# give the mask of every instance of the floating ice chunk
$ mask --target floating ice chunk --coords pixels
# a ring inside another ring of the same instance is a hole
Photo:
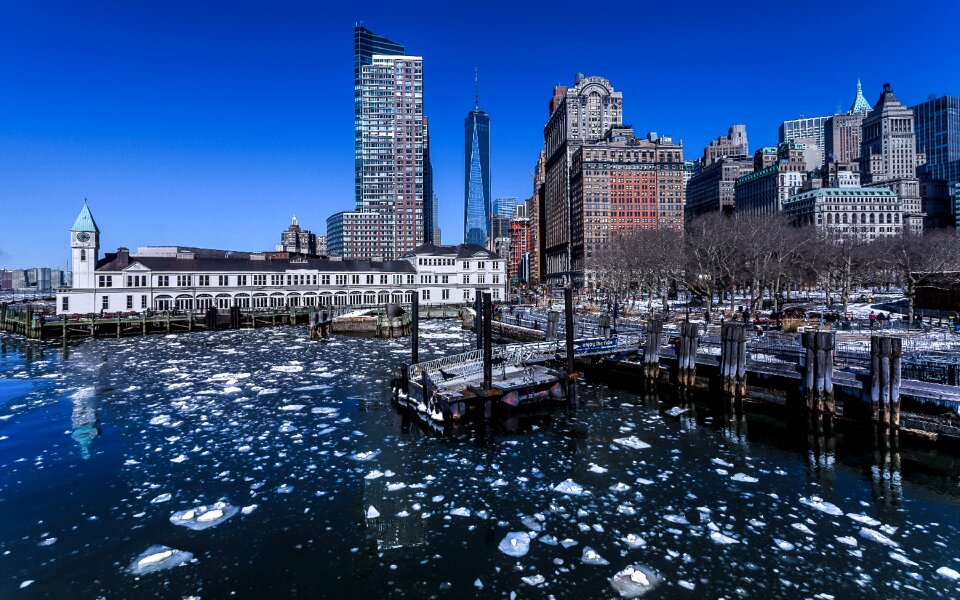
[[[368,461],[373,459],[380,455],[381,450],[376,450],[363,452],[359,452],[351,456],[352,460],[363,461]]]
[[[689,590],[694,590],[696,586],[695,585],[694,583],[686,581],[687,580],[678,580],[677,583],[679,586]]]
[[[521,520],[524,526],[525,526],[532,531],[537,532],[542,531],[542,526],[535,517],[531,516],[524,516]]]
[[[186,456],[182,454],[181,454],[176,457],[171,459],[170,458],[170,462],[177,463],[181,463],[187,460],[188,460]]]
[[[663,519],[676,524],[689,525],[689,521],[687,520],[685,516],[681,515],[668,514],[663,517]]]
[[[636,478],[636,483],[643,485],[651,485],[655,483],[654,481],[644,478],[638,478],[637,480]]]
[[[835,536],[837,541],[843,544],[854,547],[858,546],[858,542],[857,542],[856,538],[849,536]]]
[[[569,548],[578,544],[578,542],[570,538],[566,538],[559,543],[565,548]]]
[[[282,484],[276,488],[276,493],[287,494],[292,492],[294,488],[293,486],[286,484]]]
[[[667,411],[666,410],[666,414],[673,417],[677,417],[687,412],[690,409],[677,407],[673,407]]]
[[[794,523],[790,526],[806,534],[810,535],[814,535],[814,532],[808,528],[805,524],[801,523]]]
[[[165,424],[169,422],[171,417],[165,414],[154,417],[150,419],[149,424],[154,425],[161,425]]]
[[[895,548],[899,547],[899,544],[876,530],[864,527],[859,530],[860,537],[870,540]]]
[[[219,501],[208,506],[204,505],[186,510],[174,512],[169,519],[171,523],[195,530],[202,530],[214,527],[233,517],[238,513],[239,509],[224,502]]]
[[[297,365],[281,365],[271,367],[271,371],[290,373],[295,373],[303,371],[303,366]]]
[[[240,512],[245,515],[248,515],[252,513],[258,506],[257,504],[254,504],[243,507]]]
[[[918,566],[918,563],[911,560],[901,553],[896,551],[890,551],[889,554],[890,558],[908,566]]]
[[[637,534],[631,533],[620,539],[631,549],[636,549],[645,546],[646,544],[645,540]]]
[[[193,560],[193,555],[189,552],[174,549],[161,545],[153,545],[135,558],[133,560],[126,570],[133,575],[142,575],[172,568]]]
[[[172,496],[170,493],[163,493],[153,498],[150,502],[153,504],[157,504],[169,501]]]
[[[765,527],[766,527],[766,523],[762,521],[755,519],[752,518],[748,520],[748,522],[751,526],[760,528]]]
[[[610,580],[611,585],[614,590],[618,592],[621,598],[629,599],[638,598],[644,595],[660,583],[660,579],[655,572],[651,568],[641,565],[631,565],[614,575]]]
[[[251,450],[251,446],[247,445],[244,445],[237,448],[238,452],[247,452]]]
[[[535,587],[543,583],[545,580],[544,576],[540,574],[534,574],[536,575],[522,577],[521,580],[528,585]]]
[[[594,463],[590,463],[590,468],[588,469],[590,472],[602,474],[603,473],[607,473],[608,469],[595,464]]]
[[[20,584],[19,589],[23,589],[30,586],[36,580],[25,580]]]
[[[295,411],[299,411],[306,407],[302,404],[291,404],[289,405],[285,405],[280,408],[281,411],[288,411],[292,412]]]
[[[795,545],[787,541],[776,538],[774,538],[775,544],[782,550],[787,551],[791,551],[795,549]]]
[[[366,519],[374,519],[379,517],[380,515],[376,508],[371,505],[368,509],[366,513]]]
[[[242,391],[242,389],[238,387],[234,386],[228,386],[230,387],[225,387],[222,391],[222,393],[227,394],[237,393]]]
[[[628,491],[633,488],[629,485],[625,484],[621,482],[619,482],[614,485],[610,486],[609,491],[619,492]]]
[[[609,564],[609,561],[600,556],[600,555],[589,546],[585,546],[582,553],[581,562],[591,565],[604,566]]]
[[[957,571],[949,567],[944,566],[937,569],[936,573],[942,576],[956,581],[956,580],[960,579],[960,572]]]
[[[740,540],[726,535],[718,531],[713,531],[710,535],[710,539],[716,543],[724,545],[731,544],[739,544]]]
[[[55,544],[57,542],[58,538],[54,537],[49,537],[44,539],[40,542],[37,545],[41,547],[48,546]]]
[[[758,478],[747,475],[743,473],[738,472],[730,478],[736,481],[752,483],[759,482]]]
[[[589,493],[580,485],[576,483],[571,479],[568,479],[561,482],[554,487],[553,491],[569,495],[583,495]]]
[[[451,509],[450,514],[454,516],[468,517],[471,516],[471,512],[469,509],[461,507]]]
[[[377,470],[373,470],[364,477],[364,479],[369,480],[373,480],[381,477],[384,475],[381,471]]]
[[[526,532],[509,532],[498,545],[498,549],[505,554],[515,557],[520,557],[526,555],[529,550],[531,536]]]
[[[629,516],[635,515],[637,510],[633,507],[628,505],[621,505],[617,507],[618,513]]]
[[[881,522],[863,514],[846,513],[846,516],[860,523],[874,527],[879,526]]]
[[[636,450],[651,448],[650,444],[646,443],[635,436],[631,436],[623,438],[617,438],[613,440],[613,442],[622,446],[633,449],[638,449]]]
[[[840,516],[844,514],[843,511],[833,504],[814,496],[808,499],[804,497],[800,497],[800,503],[825,513],[835,516]]]
[[[710,460],[712,463],[728,468],[733,468],[734,466],[733,464],[719,458],[714,458]]]
[[[548,545],[554,546],[558,544],[558,540],[552,535],[547,534],[538,537],[537,539],[541,542]]]

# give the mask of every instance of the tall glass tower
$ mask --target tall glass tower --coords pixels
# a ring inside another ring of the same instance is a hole
[[[490,232],[491,203],[490,164],[490,123],[489,116],[479,108],[478,95],[475,95],[475,107],[465,119],[465,143],[464,166],[465,184],[464,243],[485,246]]]

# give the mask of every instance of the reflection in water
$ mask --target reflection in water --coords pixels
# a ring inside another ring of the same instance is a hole
[[[874,463],[871,467],[871,475],[874,500],[885,507],[896,507],[901,506],[903,499],[901,468],[901,459],[898,440],[894,439],[888,441],[885,436],[880,436],[874,450]]]
[[[90,444],[101,434],[98,402],[93,388],[83,388],[72,395],[72,414],[71,418],[72,428],[71,436],[78,444],[82,459],[90,459]]]

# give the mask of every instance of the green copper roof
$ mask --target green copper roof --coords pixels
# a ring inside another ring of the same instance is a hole
[[[86,231],[99,233],[99,229],[85,200],[84,205],[74,224],[71,228],[71,231]]]
[[[856,113],[864,110],[868,111],[872,111],[872,107],[863,95],[861,83],[858,78],[857,85],[857,90],[855,99],[850,109],[850,113]]]

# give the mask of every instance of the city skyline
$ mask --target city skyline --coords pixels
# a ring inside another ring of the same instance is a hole
[[[436,15],[424,23],[415,9],[385,18],[375,5],[364,6],[365,16],[299,5],[264,12],[246,4],[233,8],[172,6],[159,13],[137,6],[112,11],[106,2],[89,9],[64,4],[52,19],[30,5],[0,8],[6,62],[0,72],[12,85],[0,103],[0,204],[7,208],[0,246],[0,268],[67,264],[60,223],[71,219],[78,203],[88,198],[102,221],[113,224],[103,248],[157,244],[203,245],[243,250],[269,249],[294,212],[306,227],[320,233],[329,214],[353,208],[351,73],[351,34],[358,18],[375,33],[400,42],[424,61],[425,113],[430,116],[435,188],[441,200],[439,228],[448,230],[447,242],[458,242],[462,223],[462,116],[473,104],[471,65],[477,65],[486,75],[485,108],[498,127],[491,149],[492,197],[527,196],[554,84],[567,84],[576,71],[609,79],[630,99],[622,119],[641,135],[653,130],[683,142],[687,157],[695,157],[733,123],[745,123],[755,147],[775,143],[780,122],[805,116],[847,111],[851,87],[859,76],[868,102],[875,103],[884,83],[890,81],[903,103],[911,107],[934,95],[960,92],[960,77],[939,56],[949,56],[948,17],[931,21],[920,45],[918,33],[901,31],[896,53],[861,57],[800,83],[792,73],[748,72],[734,82],[683,61],[708,44],[696,35],[746,22],[757,32],[765,18],[745,6],[726,14],[706,5],[679,13],[668,7],[620,9],[626,19],[683,23],[684,50],[663,49],[679,62],[642,73],[635,70],[629,41],[612,36],[602,48],[566,47],[547,50],[533,41],[505,48],[475,33],[493,27],[499,34],[522,40],[523,23],[559,27],[528,7],[517,7],[515,24],[502,24],[488,16],[450,32],[453,15]],[[894,15],[885,12],[881,3],[862,16],[857,35],[868,37],[898,25]],[[793,25],[782,24],[771,34],[756,34],[756,45],[789,38]],[[824,35],[843,32],[844,24],[822,24]],[[827,51],[813,48],[808,58],[826,60]]]

